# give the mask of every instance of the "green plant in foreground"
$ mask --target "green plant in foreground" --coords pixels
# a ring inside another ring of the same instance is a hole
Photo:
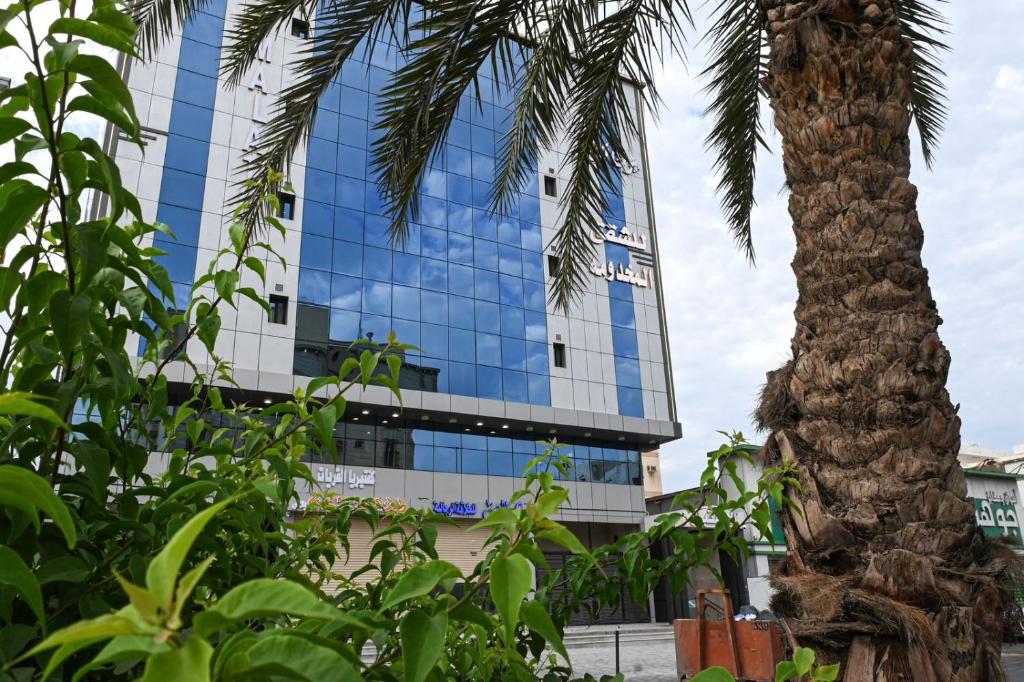
[[[839,663],[822,666],[814,666],[815,654],[812,649],[800,647],[796,650],[792,660],[782,661],[777,664],[775,682],[786,682],[792,680],[796,682],[832,682],[837,679],[840,667]],[[701,672],[693,677],[693,682],[736,682],[734,677],[724,668],[716,666]]]

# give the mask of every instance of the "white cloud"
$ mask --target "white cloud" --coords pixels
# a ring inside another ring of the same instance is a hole
[[[951,51],[945,58],[951,111],[933,172],[929,173],[918,153],[911,176],[920,189],[919,211],[926,236],[924,257],[944,325],[939,330],[953,357],[948,386],[954,402],[960,402],[964,440],[1002,449],[1024,441],[1024,154],[1024,69],[1020,65],[1017,30],[1024,20],[1024,4],[1010,0],[990,0],[984,13],[955,3],[945,6],[952,24]],[[759,159],[754,225],[758,267],[752,269],[733,245],[714,194],[713,159],[702,146],[710,124],[699,115],[708,102],[694,76],[703,57],[695,51],[688,74],[678,62],[669,65],[659,87],[666,104],[657,125],[648,125],[648,139],[678,411],[685,437],[661,450],[666,491],[694,484],[705,453],[723,442],[716,430],[742,429],[748,437],[755,437],[749,418],[766,371],[777,368],[788,357],[796,290],[790,263],[795,248],[788,214],[777,138],[769,137],[776,150]]]

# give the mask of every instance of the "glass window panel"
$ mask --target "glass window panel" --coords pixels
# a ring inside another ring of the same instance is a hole
[[[619,414],[624,416],[643,417],[644,413],[642,394],[640,389],[621,386],[617,386],[617,395],[619,407]]]
[[[333,246],[333,256],[332,269],[337,273],[347,274],[361,276],[363,263],[363,246],[343,241],[335,240]]]
[[[450,296],[449,301],[449,324],[455,327],[472,330],[475,326],[473,300],[457,296]]]
[[[389,249],[375,248],[368,246],[364,248],[364,277],[369,278],[386,281],[390,281],[392,273],[392,253]]]
[[[519,216],[521,221],[533,224],[539,225],[541,221],[540,210],[540,202],[539,197],[535,194],[528,194],[524,193],[521,197],[519,207]]]
[[[490,451],[488,454],[488,473],[493,476],[513,476],[513,453],[501,451]]]
[[[455,263],[470,265],[474,263],[473,256],[473,250],[474,246],[472,237],[459,234],[449,233],[448,240],[448,260]]]
[[[180,70],[177,72],[173,98],[176,102],[180,101],[199,106],[213,107],[213,99],[211,95],[215,95],[217,83],[216,78],[185,70]]]
[[[522,340],[513,338],[503,337],[501,341],[502,349],[502,366],[506,369],[523,371],[527,371],[526,352],[526,342]],[[523,378],[523,395],[525,396],[526,390],[525,375]],[[525,397],[522,402],[526,402]]]
[[[613,347],[615,355],[623,357],[638,358],[638,344],[636,331],[632,329],[621,327],[612,327],[612,335]]]
[[[641,381],[639,361],[633,358],[628,358],[617,356],[615,357],[616,383],[619,386],[623,386],[635,388],[641,388]]]
[[[528,397],[527,376],[524,372],[508,370],[507,369],[502,372],[503,386],[503,395],[505,401],[524,403],[528,403]]]
[[[547,342],[546,317],[546,313],[527,310],[525,312],[526,336],[527,340]]]
[[[307,152],[306,164],[308,168],[312,168],[329,172],[334,172],[338,163],[338,147],[336,144],[314,138],[310,142]]]
[[[301,241],[300,252],[300,264],[304,267],[326,270],[331,270],[331,261],[332,239],[311,235],[304,235]]]
[[[199,200],[203,197],[205,185],[205,179],[204,175],[198,175],[169,168],[164,168],[160,191],[159,200],[161,204],[170,204],[187,208],[194,208]]]
[[[450,291],[466,294],[474,291],[474,269],[468,266],[453,264],[448,265]]]
[[[470,474],[487,475],[487,453],[481,450],[469,449],[465,449],[461,451],[461,462],[460,471],[464,474]]]
[[[550,380],[548,376],[544,375],[530,373],[528,379],[529,403],[537,405],[550,405]]]
[[[339,132],[339,114],[335,112],[323,108],[319,108],[315,117],[312,132],[312,137],[330,141],[337,141]],[[315,143],[310,143],[311,147]]]
[[[477,362],[482,365],[489,365],[497,367],[501,367],[501,351],[500,336],[478,332],[476,334],[476,352]]]
[[[498,241],[504,244],[519,246],[521,241],[520,232],[519,221],[513,218],[505,217],[500,219],[498,226]]]
[[[478,209],[473,209],[474,232],[474,236],[480,239],[486,239],[492,241],[497,240],[497,221],[495,215],[489,211]]]
[[[382,216],[372,215],[367,214],[365,217],[364,234],[364,240],[366,244],[377,247],[390,249],[390,242],[388,232],[390,221],[386,218]]]
[[[299,286],[299,301],[319,305],[328,306],[330,298],[330,282],[328,273],[300,267]]]
[[[330,339],[333,341],[345,342],[349,343],[359,338],[360,313],[348,310],[332,310],[330,314]]]
[[[521,308],[524,304],[524,284],[521,278],[509,275],[500,275],[500,300],[503,305],[517,306]]]
[[[488,446],[488,441],[485,435],[473,434],[467,434],[463,433],[461,437],[461,444],[463,448],[466,448],[480,450],[486,450]]]
[[[477,125],[471,125],[471,133],[472,151],[494,156],[494,134],[492,129]]]
[[[477,299],[497,302],[499,298],[498,276],[496,272],[479,269],[474,269],[475,295]]]
[[[449,328],[449,350],[451,358],[471,362],[475,362],[476,355],[475,354],[475,335],[473,331],[455,328]]]
[[[368,114],[369,98],[366,91],[346,86],[341,86],[339,105],[341,113],[358,118],[366,119]]]
[[[365,120],[345,115],[340,115],[339,142],[351,146],[358,148],[366,149],[367,145],[367,125]]]
[[[383,282],[375,282],[372,280],[364,280],[362,283],[362,311],[382,315],[391,315],[391,285]],[[379,339],[382,343],[385,339]]]
[[[421,231],[421,254],[425,257],[440,259],[444,260],[447,256],[447,233],[443,230],[435,228],[425,227]]]
[[[180,101],[175,101],[173,108],[173,114],[170,119],[168,131],[169,135],[191,137],[206,140],[209,136],[212,127],[213,111],[212,106],[198,106]]]
[[[413,467],[419,471],[434,471],[434,448],[430,445],[417,445],[413,451]]]
[[[520,235],[522,248],[533,252],[540,253],[543,249],[543,244],[541,230],[539,224],[521,223],[521,230]]]
[[[420,347],[420,326],[418,322],[399,319],[392,319],[392,326],[396,334],[399,343],[416,345]],[[406,351],[407,355],[407,360],[419,355],[413,351]]]
[[[443,447],[434,446],[434,471],[452,473],[457,472],[457,466],[458,462],[457,451],[455,448]]]
[[[339,108],[340,90],[341,84],[334,80],[327,88],[319,98],[318,103],[319,107],[330,111],[337,112]],[[220,44],[222,31],[218,31],[217,42],[214,44]]]
[[[471,235],[473,230],[472,208],[452,203],[448,204],[447,213],[448,227],[449,233],[456,233],[460,234]]]
[[[472,172],[474,179],[479,179],[488,182],[493,182],[494,178],[494,160],[493,156],[474,152],[472,156]]]
[[[531,440],[513,439],[512,442],[512,448],[514,452],[534,454],[536,451],[535,442]]]
[[[155,232],[154,240],[159,243],[178,243],[184,245],[197,245],[199,236],[201,223],[201,211],[170,205],[160,205],[157,214],[157,220],[169,226],[175,234],[174,238],[161,232]]]
[[[472,206],[472,182],[470,178],[456,174],[448,174],[447,179],[447,197],[449,201],[468,206]]]
[[[499,271],[502,273],[517,276],[522,276],[522,253],[519,248],[502,244],[499,247]]]
[[[432,168],[428,168],[424,174],[420,185],[421,191],[424,195],[443,199],[446,198],[446,175],[443,170]]]
[[[449,378],[449,392],[457,395],[476,396],[476,374],[474,365],[458,362],[449,362],[450,371]],[[459,357],[465,357],[456,349],[455,354]]]
[[[500,334],[500,315],[499,306],[495,303],[484,301],[476,301],[476,323],[475,328],[479,331],[495,334]],[[472,301],[469,301],[471,309],[472,309]]]
[[[167,253],[154,259],[165,267],[171,280],[175,282],[191,284],[194,280],[197,255],[197,248],[177,243],[163,243],[159,246]]]
[[[423,324],[421,327],[421,346],[424,355],[434,358],[439,358],[443,359],[448,357],[448,329],[446,326],[431,324]],[[437,319],[428,315],[427,319]],[[425,308],[423,313],[428,314]]]
[[[357,311],[361,309],[361,300],[362,282],[360,278],[347,275],[343,275],[334,274],[331,279],[331,296],[330,305],[335,308],[339,308]]]
[[[361,148],[352,146],[342,145],[338,148],[336,163],[336,169],[338,173],[347,176],[360,179],[365,179],[367,170],[367,155],[365,150]]]
[[[522,340],[525,336],[525,331],[524,310],[521,308],[503,305],[501,308],[501,334],[505,337],[509,337]]]
[[[528,280],[539,281],[544,281],[544,256],[539,253],[535,253],[523,251],[522,265],[523,277]]]
[[[419,321],[421,309],[420,294],[420,289],[396,285],[393,288],[393,316],[400,319],[408,320]]]
[[[449,146],[454,146],[466,149],[471,149],[471,140],[470,125],[464,121],[453,120],[449,128],[447,139]],[[467,171],[467,176],[471,171]]]
[[[335,181],[336,175],[332,172],[328,172],[307,168],[306,173],[304,190],[306,199],[319,202],[330,205],[334,203],[335,195]]]
[[[443,228],[447,227],[447,203],[442,199],[436,199],[432,197],[420,197],[420,222],[431,227],[438,227]]]
[[[543,282],[527,281],[523,281],[524,293],[524,303],[526,308],[532,310],[541,311],[545,311],[545,288]]]
[[[461,446],[461,435],[453,432],[437,431],[434,437],[434,444],[436,445],[456,448]]]
[[[610,298],[626,301],[631,303],[633,301],[632,290],[632,285],[618,281],[608,282],[608,290]]]
[[[395,253],[393,256],[393,278],[395,282],[411,286],[420,286],[420,261],[419,256],[403,253]]]
[[[534,459],[535,455],[531,454],[524,454],[520,453],[513,455],[514,476],[519,477],[524,476],[529,463]]]
[[[498,400],[502,400],[503,396],[501,370],[495,367],[477,366],[477,397]]]
[[[472,182],[473,204],[474,208],[483,210],[488,208],[490,204],[492,196],[492,183],[474,179]]]
[[[527,370],[532,373],[539,374],[549,374],[549,364],[548,347],[546,343],[527,341],[525,345],[527,366]]]
[[[364,218],[365,214],[360,211],[348,209],[334,209],[334,238],[357,243],[363,242]],[[309,202],[307,202],[306,206],[308,211]]]
[[[488,240],[474,239],[474,263],[476,267],[491,270],[497,270],[498,266],[498,262],[497,243]]]
[[[448,318],[448,299],[445,294],[431,291],[421,291],[421,303],[423,310],[421,317],[424,321],[445,324]],[[445,354],[439,357],[447,357]]]
[[[363,210],[365,205],[365,192],[364,187],[366,183],[357,179],[343,176],[332,175],[336,180],[336,205],[342,207]]]
[[[365,338],[370,338],[370,334],[378,342],[383,343],[392,329],[390,318],[382,316],[363,314],[361,318],[362,329],[361,330],[361,336]]]
[[[421,259],[421,286],[426,289],[441,291],[447,291],[447,264],[443,261],[431,259]]]
[[[446,170],[450,173],[457,174],[466,177],[472,176],[472,169],[471,152],[463,147],[448,145],[446,148]]]
[[[201,176],[205,176],[207,170],[209,150],[209,144],[207,140],[202,140],[176,135],[168,138],[165,154],[164,167],[183,171]]]
[[[434,441],[434,433],[435,432],[423,429],[414,429],[412,432],[412,440],[415,445],[432,445]]]
[[[369,213],[378,215],[382,215],[386,213],[386,209],[387,203],[378,186],[375,182],[367,182],[364,189],[365,193],[365,210]]]

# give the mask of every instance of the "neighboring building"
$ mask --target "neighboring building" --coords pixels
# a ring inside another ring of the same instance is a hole
[[[968,499],[973,501],[978,525],[989,537],[1006,537],[1019,553],[1024,554],[1024,540],[1021,524],[1023,517],[1021,488],[1024,484],[1024,475],[1013,471],[1024,463],[1024,447],[1018,446],[1011,452],[988,449],[972,445],[962,447],[958,457],[964,470]],[[772,591],[768,580],[772,567],[786,554],[786,544],[776,506],[772,503],[772,538],[759,537],[750,526],[745,531],[751,553],[742,566],[738,566],[723,552],[713,564],[732,592],[734,605],[750,604],[759,609],[768,609]],[[665,584],[655,591],[656,616],[659,621],[682,617],[690,617],[694,588],[688,586],[683,594],[673,597]],[[658,515],[671,511],[671,500],[678,492],[647,499],[648,527],[654,523]],[[749,489],[755,485],[762,469],[759,465],[736,459],[738,472]],[[695,587],[717,585],[717,580],[709,571],[701,570],[693,578]],[[756,455],[759,448],[751,447],[751,454]]]
[[[658,450],[641,452],[641,464],[642,468],[644,493],[646,498],[662,496],[663,490],[660,459],[660,454]]]
[[[314,376],[335,371],[360,336],[383,341],[391,330],[423,351],[407,352],[401,376],[404,408],[382,387],[351,392],[344,421],[335,428],[339,462],[310,462],[320,487],[302,490],[303,506],[315,493],[369,496],[467,518],[456,528],[442,527],[439,542],[447,558],[463,565],[475,563],[478,546],[458,530],[510,497],[526,462],[539,452],[538,439],[555,437],[567,443],[576,465],[569,506],[558,516],[590,546],[639,528],[645,514],[641,452],[678,437],[644,140],[626,140],[632,160],[618,159],[622,173],[607,191],[610,209],[593,233],[601,261],[585,292],[567,316],[547,302],[552,271],[559,263],[547,248],[559,223],[558,197],[568,178],[562,147],[544,152],[509,218],[487,212],[497,143],[511,112],[508,83],[481,72],[482,108],[466,101],[423,185],[419,219],[402,248],[389,245],[382,201],[369,166],[378,94],[399,59],[394,51],[378,45],[369,64],[357,54],[322,99],[310,143],[297,152],[281,207],[288,238],[269,235],[289,267],[267,258],[267,286],[247,272],[241,281],[266,295],[275,312],[269,317],[252,301],[242,300],[236,313],[225,306],[217,352],[234,364],[239,396],[251,403],[289,394]],[[112,133],[107,138],[128,189],[139,195],[146,218],[170,224],[178,238],[156,237],[183,309],[192,283],[228,238],[225,216],[240,162],[258,138],[274,97],[289,80],[287,60],[310,46],[305,37],[318,29],[298,19],[262,50],[249,76],[233,91],[218,74],[225,30],[241,3],[213,0],[149,62],[127,64],[127,78],[144,131],[145,153]],[[188,380],[185,363],[172,362],[166,371],[172,382]],[[208,357],[194,339],[187,354],[201,366]]]

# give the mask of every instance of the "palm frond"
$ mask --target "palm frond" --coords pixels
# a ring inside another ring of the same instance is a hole
[[[413,33],[422,36],[410,43],[406,51],[408,63],[395,72],[381,96],[380,119],[375,129],[381,134],[373,144],[372,161],[391,221],[390,231],[393,242],[402,243],[406,238],[409,219],[416,217],[421,179],[433,156],[445,139],[464,93],[473,86],[476,100],[481,100],[477,78],[481,68],[490,61],[510,60],[515,49],[510,38],[512,29],[522,20],[524,3],[483,0],[468,3],[461,0],[442,0],[430,4],[422,19],[412,27]]]
[[[911,43],[910,64],[910,89],[911,111],[919,132],[924,159],[928,168],[932,167],[935,150],[946,120],[946,98],[944,82],[945,73],[940,65],[939,53],[950,48],[940,37],[948,33],[946,19],[924,0],[894,0],[894,5],[903,35]]]
[[[565,311],[585,288],[590,263],[596,254],[590,235],[595,221],[601,219],[608,207],[605,188],[616,186],[617,172],[612,158],[626,156],[623,139],[635,139],[640,134],[638,117],[643,109],[654,111],[660,102],[654,80],[654,67],[664,59],[667,51],[681,52],[683,19],[689,20],[690,14],[686,2],[670,0],[630,0],[620,3],[587,31],[581,52],[574,61],[573,84],[567,135],[568,147],[565,163],[570,169],[570,176],[562,197],[563,223],[551,244],[561,263],[550,294],[552,302]],[[636,111],[629,105],[634,85],[642,106]]]
[[[172,32],[177,30],[207,7],[210,0],[134,0],[130,5],[131,15],[138,28],[138,42],[140,53],[146,57],[151,57]]]
[[[262,227],[267,206],[262,198],[277,191],[268,178],[289,168],[295,150],[310,132],[320,99],[340,72],[342,65],[363,41],[385,30],[400,32],[394,39],[404,41],[403,27],[407,26],[411,0],[335,0],[322,8],[310,46],[300,53],[300,58],[291,65],[300,77],[280,93],[269,121],[263,128],[258,142],[250,158],[243,166],[242,171],[255,181],[241,183],[231,202],[232,206],[243,207],[239,218],[250,232]],[[248,11],[259,12],[250,5]]]
[[[758,145],[767,149],[760,118],[761,79],[766,69],[763,56],[765,19],[759,0],[721,0],[714,12],[714,19],[705,36],[710,48],[710,63],[701,75],[710,79],[705,89],[713,98],[705,113],[712,118],[713,124],[705,145],[716,154],[714,168],[721,175],[717,188],[730,232],[752,263],[755,258],[751,227],[751,212],[755,204],[754,185]]]
[[[265,41],[290,21],[297,11],[309,19],[315,0],[266,0],[262,2],[245,4],[232,24],[226,31],[227,47],[222,58],[221,71],[227,78],[229,85],[236,86],[246,72],[254,63],[261,47]]]

